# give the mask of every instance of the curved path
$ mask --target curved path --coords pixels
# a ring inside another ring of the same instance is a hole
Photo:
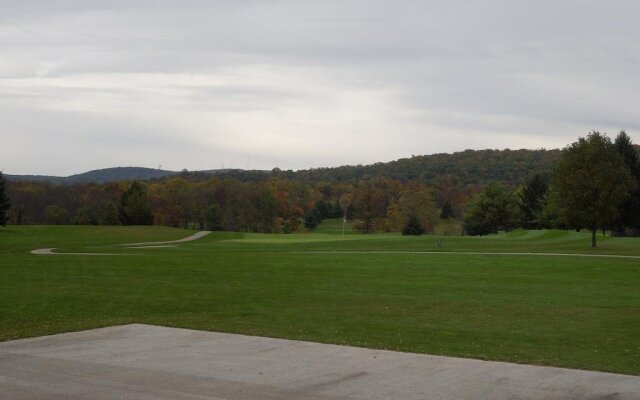
[[[176,244],[197,240],[211,233],[211,231],[200,231],[190,236],[182,239],[169,241],[149,242],[123,244],[120,246],[124,246],[128,248],[143,249],[148,248],[171,247]],[[96,256],[105,256],[122,255],[124,254],[110,253],[71,253],[53,252],[54,248],[42,248],[33,250],[29,253],[37,255],[73,255]]]
[[[110,253],[68,253],[56,252],[54,253],[55,248],[40,248],[42,249],[37,249],[33,250],[29,253],[39,255],[77,255],[98,256],[109,256],[118,255],[120,254]]]
[[[190,236],[182,239],[169,241],[147,242],[135,243],[123,244],[122,246],[139,248],[146,247],[159,247],[163,245],[177,244],[196,240],[205,236],[211,233],[211,231],[200,231]]]

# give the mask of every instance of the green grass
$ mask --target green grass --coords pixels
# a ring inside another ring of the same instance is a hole
[[[319,224],[313,231],[313,233],[320,233],[336,235],[343,235],[343,219],[328,219]],[[349,220],[344,226],[344,235],[361,235],[354,230],[355,223]]]
[[[599,248],[591,249],[588,233],[552,231],[521,231],[489,237],[405,237],[395,234],[364,235],[349,233],[342,239],[341,223],[321,223],[319,233],[288,235],[214,233],[197,241],[169,248],[131,250],[116,244],[182,238],[192,232],[156,227],[8,227],[0,230],[0,341],[133,322],[416,352],[616,372],[640,375],[640,259],[560,256],[470,255],[455,252],[538,252],[640,255],[640,239],[599,237]],[[121,252],[123,256],[35,256],[28,252],[37,247],[57,247],[62,251]],[[379,251],[436,251],[438,240],[450,254],[363,253]]]

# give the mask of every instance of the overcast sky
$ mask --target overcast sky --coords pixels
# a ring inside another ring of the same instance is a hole
[[[111,166],[141,166],[176,170],[225,168],[290,169],[377,162],[423,154],[489,148],[559,148],[594,129],[614,135],[624,128],[636,143],[640,142],[640,2],[634,0],[374,1],[273,1],[213,0],[209,1],[107,0],[58,1],[0,0],[0,169],[6,173],[67,175]]]

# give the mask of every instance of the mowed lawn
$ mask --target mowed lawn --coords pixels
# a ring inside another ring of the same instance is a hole
[[[599,237],[599,248],[591,249],[588,233],[549,231],[522,231],[482,238],[425,236],[412,239],[395,234],[359,235],[348,229],[343,238],[339,222],[321,223],[317,233],[288,235],[214,233],[202,239],[174,247],[131,250],[117,244],[182,238],[194,232],[160,227],[7,227],[0,230],[0,341],[133,322],[406,351],[635,374],[640,374],[640,259],[600,257],[466,254],[462,252],[530,252],[640,255],[640,239]],[[28,252],[39,247],[57,247],[62,251],[77,251],[122,253],[115,256],[36,256]],[[402,253],[438,250],[438,241],[445,254]]]

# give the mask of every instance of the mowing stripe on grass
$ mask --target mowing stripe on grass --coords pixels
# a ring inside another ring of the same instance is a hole
[[[286,251],[283,253],[297,253],[302,254],[306,253],[311,254],[408,254],[441,255],[480,255],[503,256],[547,256],[564,257],[568,256],[583,257],[617,258],[632,259],[640,259],[640,256],[621,255],[601,254],[562,253],[544,253],[522,252],[515,252],[511,253],[507,252],[456,252],[452,251],[448,252],[442,251],[387,251],[383,250],[379,251],[351,251],[347,250],[343,251],[319,250],[311,250],[307,251]]]

